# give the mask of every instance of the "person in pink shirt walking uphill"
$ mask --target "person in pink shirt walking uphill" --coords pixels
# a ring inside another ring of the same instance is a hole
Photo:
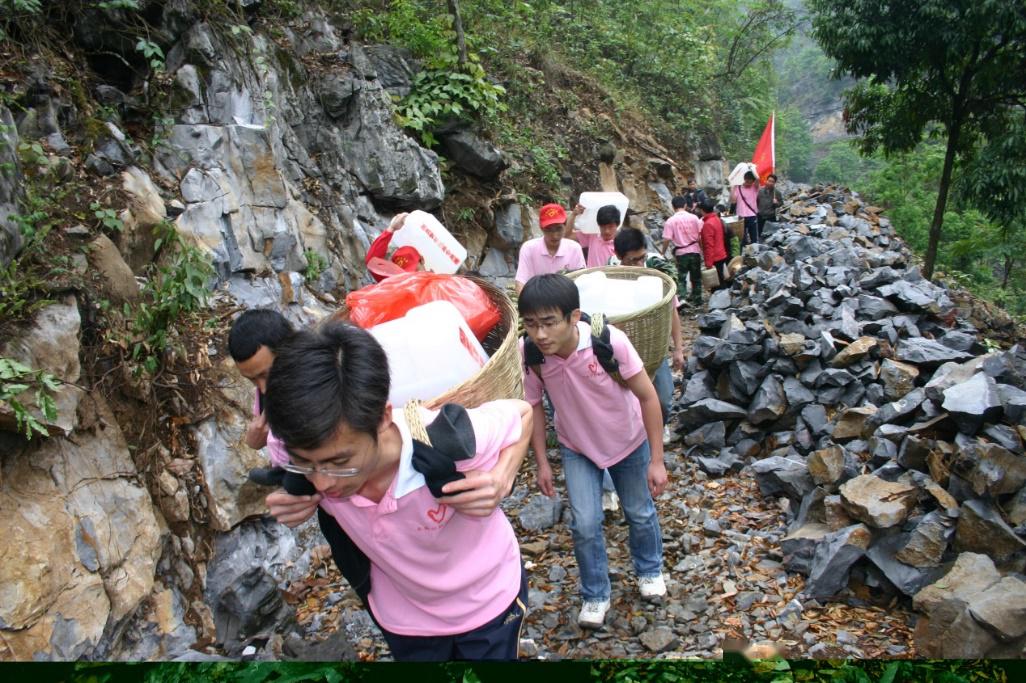
[[[678,268],[678,296],[683,299],[687,290],[685,284],[688,279],[691,284],[690,303],[697,308],[702,305],[702,281],[701,277],[702,259],[701,242],[702,220],[687,210],[687,201],[683,196],[673,197],[672,204],[675,212],[664,224],[662,235],[664,252],[667,245],[671,246]]]
[[[266,406],[267,422],[288,450],[287,471],[304,474],[318,492],[312,496],[294,496],[279,490],[266,498],[272,514],[281,522],[294,526],[309,517],[318,505],[334,518],[370,562],[369,608],[397,661],[515,660],[526,609],[527,583],[514,530],[494,499],[460,498],[480,488],[480,477],[500,470],[509,485],[524,456],[532,430],[531,406],[520,400],[492,401],[470,411],[450,403],[435,412],[417,406],[410,412],[425,425],[428,439],[415,439],[405,412],[395,411],[388,401],[390,378],[386,354],[366,330],[335,321],[317,329],[299,331],[279,347],[269,378]]]
[[[611,257],[615,255],[613,240],[619,228],[622,217],[619,209],[614,205],[601,206],[596,213],[596,221],[599,231],[596,235],[580,231],[575,228],[575,218],[584,213],[585,207],[578,203],[574,208],[566,225],[564,237],[575,239],[585,251],[586,263],[588,268],[598,267],[607,265]]]
[[[659,600],[667,593],[662,573],[663,556],[660,527],[653,499],[662,493],[668,481],[663,459],[662,416],[658,395],[629,339],[620,330],[606,325],[596,337],[581,315],[578,288],[564,275],[543,275],[530,279],[521,293],[517,304],[527,335],[520,345],[525,365],[525,394],[534,411],[534,428],[531,441],[536,457],[538,486],[544,495],[555,496],[553,473],[546,454],[542,392],[547,391],[556,413],[556,427],[569,501],[573,516],[571,530],[580,576],[583,603],[577,620],[581,627],[601,628],[610,605],[611,590],[604,539],[601,501],[603,470],[608,469],[616,488],[629,528],[629,546],[642,600]]]
[[[520,248],[515,279],[517,294],[521,291],[527,281],[536,275],[566,272],[585,268],[585,260],[580,244],[564,237],[567,215],[565,209],[557,204],[546,204],[539,210],[539,224],[544,236],[525,241]]]

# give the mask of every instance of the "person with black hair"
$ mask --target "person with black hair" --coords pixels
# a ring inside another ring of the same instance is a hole
[[[761,237],[765,222],[777,222],[777,213],[782,203],[782,196],[779,190],[776,189],[777,175],[772,173],[767,176],[764,186],[759,189],[757,196],[757,209],[758,213],[757,222],[758,232]]]
[[[256,389],[252,419],[248,423],[244,441],[250,448],[257,449],[267,446],[272,455],[282,448],[279,442],[268,429],[263,405],[267,387],[267,379],[278,347],[293,331],[289,322],[281,313],[268,309],[254,309],[243,312],[234,322],[229,332],[228,341],[229,352],[241,375],[252,383]]]
[[[586,265],[589,268],[607,265],[614,254],[613,239],[622,222],[622,216],[618,207],[614,205],[607,205],[600,207],[596,213],[596,221],[599,230],[598,234],[585,233],[575,229],[575,218],[585,212],[585,207],[578,203],[572,211],[566,223],[564,237],[576,240],[585,251]]]
[[[436,412],[412,405],[400,414],[388,401],[390,378],[386,353],[368,331],[340,322],[330,322],[317,329],[300,330],[280,347],[268,379],[267,419],[288,449],[287,470],[304,475],[316,489],[314,496],[298,497],[279,490],[266,497],[272,516],[292,526],[308,518],[318,505],[334,518],[369,560],[370,588],[367,602],[396,660],[421,661],[515,659],[526,609],[527,585],[516,536],[505,514],[494,505],[460,509],[450,504],[449,494],[480,471],[502,469],[516,473],[532,433],[532,410],[521,400],[492,401],[470,411],[449,403]]]
[[[686,202],[686,206],[687,210],[698,215],[701,206],[708,198],[704,190],[698,187],[694,176],[688,178],[687,185],[688,189],[684,192],[683,196]]]
[[[702,261],[701,244],[701,220],[687,209],[687,201],[683,196],[677,196],[672,199],[672,207],[675,212],[664,224],[662,236],[664,243],[662,250],[664,254],[667,247],[671,247],[677,264],[679,278],[678,283],[678,296],[684,298],[687,294],[687,279],[691,283],[690,303],[698,309],[702,304],[702,294],[701,265]]]
[[[663,442],[665,446],[673,441],[673,435],[669,429],[670,413],[673,397],[673,378],[671,370],[671,360],[673,370],[682,370],[684,363],[681,319],[678,310],[679,303],[676,295],[672,302],[671,333],[670,346],[671,356],[661,364],[652,378],[660,403],[663,419]],[[614,242],[617,258],[624,267],[645,267],[655,269],[675,279],[676,270],[670,262],[659,254],[647,251],[644,233],[635,228],[625,227],[617,233]]]
[[[730,192],[731,200],[737,207],[737,215],[744,220],[744,237],[742,245],[759,243],[761,236],[757,210],[759,187],[758,177],[750,170],[745,172],[742,185],[731,186]]]
[[[702,245],[705,267],[716,269],[720,285],[725,285],[727,278],[726,274],[727,252],[724,242],[724,225],[716,212],[712,201],[708,200],[700,206],[702,214]]]
[[[542,392],[547,391],[556,411],[556,427],[573,521],[571,527],[583,601],[577,624],[587,628],[601,628],[610,605],[610,586],[602,523],[601,493],[603,470],[608,469],[617,490],[629,528],[630,549],[642,599],[659,600],[667,593],[662,573],[663,558],[660,527],[653,499],[664,491],[667,481],[661,436],[662,426],[659,398],[636,350],[624,333],[612,326],[605,326],[600,337],[593,336],[592,326],[582,320],[577,286],[564,275],[554,274],[532,277],[522,291],[517,304],[527,334],[520,344],[525,366],[525,395],[535,414],[531,443],[536,457],[538,488],[547,496],[555,495],[553,475],[546,453]],[[534,362],[535,351],[540,351],[540,362]]]

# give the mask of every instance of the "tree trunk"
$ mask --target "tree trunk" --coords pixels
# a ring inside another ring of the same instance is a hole
[[[932,279],[933,275],[946,205],[957,147],[959,140],[962,121],[961,116],[956,114],[953,118],[953,123],[948,132],[947,146],[942,174],[940,181],[934,215],[930,228],[924,266],[923,275],[927,280]]]
[[[1002,289],[1007,289],[1010,274],[1014,265],[1014,259],[1010,255],[1006,255],[1004,259],[1004,269],[1001,286]]]
[[[458,55],[458,63],[460,67],[464,67],[468,61],[467,51],[459,4],[459,0],[447,0],[448,4],[449,10],[453,18],[453,25],[456,35]]]

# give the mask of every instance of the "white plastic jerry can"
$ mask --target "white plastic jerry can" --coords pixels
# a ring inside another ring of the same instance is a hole
[[[430,400],[474,376],[488,362],[488,356],[456,307],[448,301],[433,301],[409,310],[405,316],[370,328],[369,332],[382,346],[388,358],[390,377],[389,401],[398,409],[411,399]]]
[[[584,213],[576,218],[574,224],[575,230],[590,234],[598,234],[599,230],[596,218],[598,209],[607,205],[614,205],[620,210],[620,223],[617,227],[621,227],[625,218],[629,203],[629,199],[623,194],[619,192],[582,192],[579,198],[579,203],[586,208]]]
[[[467,257],[467,251],[432,214],[417,210],[408,215],[402,228],[396,232],[392,239],[392,244],[397,247],[404,246],[412,246],[421,254],[426,269],[436,273],[449,274],[455,273]]]

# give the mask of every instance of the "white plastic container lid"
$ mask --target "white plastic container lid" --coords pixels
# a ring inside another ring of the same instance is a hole
[[[621,227],[625,218],[629,203],[628,197],[619,192],[583,192],[579,198],[579,203],[585,207],[585,212],[575,219],[574,228],[584,233],[591,234],[598,234],[599,230],[596,218],[598,209],[607,205],[614,205],[620,210],[620,223],[617,227]]]

